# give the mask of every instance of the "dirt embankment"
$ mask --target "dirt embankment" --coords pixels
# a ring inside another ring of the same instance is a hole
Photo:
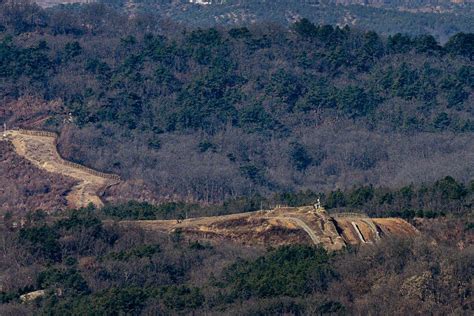
[[[190,239],[203,239],[213,241],[228,240],[246,245],[267,245],[275,246],[298,243],[311,244],[319,244],[330,250],[338,250],[348,245],[358,245],[375,243],[382,239],[394,236],[399,237],[412,237],[417,235],[418,231],[411,225],[402,219],[396,218],[373,219],[365,216],[331,216],[323,209],[319,209],[309,206],[296,208],[285,207],[272,210],[244,213],[222,216],[194,218],[181,221],[169,220],[127,221],[120,222],[121,225],[137,225],[146,230],[160,231],[171,234],[178,233]]]
[[[91,203],[99,207],[104,206],[100,196],[104,189],[112,185],[116,184],[120,181],[119,176],[102,173],[62,159],[57,151],[56,144],[56,134],[37,131],[14,130],[6,132],[6,139],[12,143],[17,154],[25,158],[38,168],[52,173],[59,174],[74,179],[77,183],[66,196],[67,203],[68,207],[75,208],[84,207]]]

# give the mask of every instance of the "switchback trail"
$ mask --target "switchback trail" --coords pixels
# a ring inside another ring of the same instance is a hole
[[[78,184],[74,186],[68,194],[66,198],[68,202],[68,207],[75,208],[85,207],[91,203],[98,207],[104,206],[99,193],[110,186],[120,182],[119,176],[113,175],[105,174],[65,160],[59,155],[56,145],[57,136],[51,133],[36,131],[14,130],[10,130],[6,132],[6,137],[14,146],[16,153],[25,158],[39,168],[53,173],[57,173],[77,180]]]

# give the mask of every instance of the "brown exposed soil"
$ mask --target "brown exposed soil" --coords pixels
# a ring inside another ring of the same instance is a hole
[[[78,165],[74,165],[62,159],[58,153],[56,147],[56,137],[52,136],[36,135],[21,131],[8,131],[7,135],[7,139],[13,144],[15,152],[26,159],[38,168],[51,173],[63,175],[78,181],[76,185],[72,187],[66,198],[68,207],[75,208],[84,207],[91,203],[99,207],[104,205],[99,196],[104,189],[120,181],[106,177]]]
[[[338,250],[348,245],[357,245],[375,243],[383,238],[398,237],[412,237],[417,235],[418,231],[404,220],[397,218],[372,219],[367,217],[354,216],[332,217],[323,209],[318,209],[311,207],[288,208],[270,210],[236,214],[222,216],[194,218],[181,221],[171,220],[121,221],[121,225],[138,226],[146,230],[160,231],[171,234],[179,233],[190,239],[202,239],[210,241],[220,241],[227,240],[246,245],[267,245],[275,246],[298,243],[307,244],[320,244],[329,250]]]
[[[29,210],[43,209],[44,210],[54,210],[66,208],[67,204],[66,196],[73,186],[77,184],[74,179],[58,174],[47,172],[39,168],[29,161],[15,153],[13,145],[4,141],[0,141],[0,210],[3,212],[10,211],[19,215],[23,215]]]
[[[416,234],[417,230],[413,226],[409,224],[404,220],[399,218],[377,218],[379,219],[374,219],[374,223],[379,227],[380,227],[383,233],[388,235],[405,236],[410,236]]]

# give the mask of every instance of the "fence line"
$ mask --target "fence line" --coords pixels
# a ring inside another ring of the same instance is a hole
[[[360,213],[347,212],[343,212],[345,213],[331,213],[330,215],[331,217],[340,218],[350,217],[363,218],[368,218],[370,217],[366,214]]]
[[[58,138],[58,134],[54,132],[43,131],[31,130],[19,129],[19,131],[20,133],[34,136],[42,136]]]
[[[66,160],[62,160],[62,163],[68,166],[80,169],[87,172],[92,174],[96,176],[102,177],[115,180],[120,180],[120,178],[118,175],[105,173],[98,171],[88,167],[86,167],[77,163],[71,162]]]
[[[120,181],[120,176],[113,174],[106,173],[98,171],[80,164],[68,161],[60,157],[60,160],[62,164],[75,168],[80,169],[93,175],[109,179]],[[58,134],[54,132],[31,130],[19,129],[18,131],[23,134],[34,136],[52,137],[55,141],[55,145],[57,145]]]

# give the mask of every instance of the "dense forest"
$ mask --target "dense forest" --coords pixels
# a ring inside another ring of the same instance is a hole
[[[2,39],[0,44],[2,117],[11,126],[32,126],[61,131],[59,148],[65,157],[101,170],[117,173],[130,182],[121,194],[134,198],[143,198],[143,191],[156,198],[198,200],[210,202],[248,194],[305,190],[321,191],[369,183],[376,185],[399,186],[412,182],[431,182],[448,174],[466,182],[472,174],[473,130],[473,34],[459,33],[442,46],[430,35],[412,36],[398,34],[384,38],[375,33],[326,25],[318,26],[305,19],[294,24],[290,30],[266,26],[247,28],[185,30],[165,22],[158,24],[142,15],[131,20],[113,9],[97,4],[80,7],[79,11],[44,11],[33,5],[13,7],[6,3],[2,8]],[[72,114],[73,123],[65,124],[68,112]]]
[[[384,37],[374,32],[314,24],[304,18],[287,29],[268,25],[234,28],[184,29],[164,20],[156,22],[145,15],[138,15],[132,19],[109,7],[97,4],[47,11],[32,5],[13,6],[8,2],[2,5],[1,15],[0,69],[2,106],[1,117],[9,126],[43,128],[60,131],[59,149],[65,157],[101,170],[120,174],[127,184],[117,188],[115,194],[126,199],[176,200],[218,202],[240,196],[278,192],[309,190],[317,192],[371,183],[378,186],[402,186],[411,183],[432,182],[449,174],[464,183],[472,178],[473,121],[473,33],[460,33],[453,36],[442,46],[430,35],[411,36],[400,34]]]

